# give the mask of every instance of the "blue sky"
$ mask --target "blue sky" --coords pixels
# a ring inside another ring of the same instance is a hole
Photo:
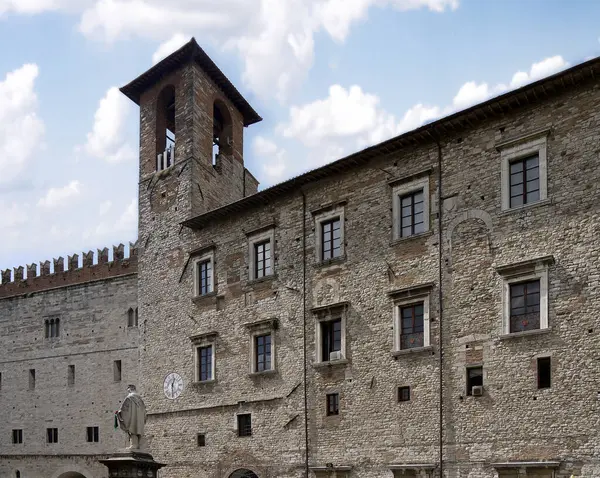
[[[487,1],[463,0],[170,0],[0,0],[0,193],[0,268],[4,269],[137,239],[137,183],[138,109],[116,90],[193,36],[265,120],[245,130],[245,163],[265,187],[444,115],[600,54],[600,2],[569,0]]]

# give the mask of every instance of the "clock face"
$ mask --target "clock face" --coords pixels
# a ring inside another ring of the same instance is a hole
[[[163,388],[165,396],[169,399],[175,399],[180,396],[183,390],[183,379],[179,374],[172,372],[167,375],[164,380]]]

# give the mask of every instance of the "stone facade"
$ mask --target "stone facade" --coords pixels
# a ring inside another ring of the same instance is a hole
[[[582,66],[433,124],[244,199],[236,175],[219,171],[195,176],[186,159],[175,163],[169,175],[143,170],[140,185],[140,266],[139,307],[148,324],[141,346],[141,379],[148,408],[151,449],[157,459],[169,464],[160,477],[226,478],[239,469],[250,470],[260,477],[330,477],[439,476],[441,456],[444,477],[540,476],[600,476],[598,421],[597,313],[600,309],[598,264],[598,128],[600,124],[600,86]],[[180,103],[177,141],[193,144],[188,135],[210,128],[210,119],[191,113],[196,109],[210,110],[214,89],[193,63],[185,63],[174,73],[165,70],[160,84],[147,86],[141,97],[142,163],[154,161],[152,123],[153,99],[167,81],[195,70],[194,104]],[[532,142],[544,145],[545,197],[526,207],[503,210],[502,165],[505,152],[525,150]],[[547,328],[511,334],[503,314],[503,295],[513,277],[546,273],[541,302],[547,299]],[[429,226],[423,233],[399,240],[394,233],[394,192],[415,184],[426,185]],[[424,299],[428,302],[428,340],[418,349],[398,350],[394,307]],[[316,260],[321,217],[333,210],[343,217],[343,256],[328,262]],[[340,360],[322,362],[319,323],[341,316],[343,333]],[[273,275],[256,280],[251,277],[252,244],[256,236],[271,238]],[[254,330],[272,333],[274,370],[255,374],[253,370]],[[196,258],[210,256],[215,275],[214,288],[198,298]],[[195,346],[213,346],[214,376],[200,382]],[[163,380],[171,371],[182,375],[185,390],[175,400],[164,397]],[[483,396],[467,394],[467,367],[483,366]],[[537,389],[537,358],[551,356],[551,388]],[[207,145],[202,141],[189,155],[200,172],[210,168]],[[236,415],[251,413],[252,436],[238,436]],[[339,415],[327,416],[326,395],[339,393]],[[410,401],[398,402],[398,386],[410,386]],[[596,59],[587,65],[592,73],[600,68]],[[204,434],[205,446],[198,446],[197,434]]]
[[[69,258],[69,270],[64,270],[62,258],[55,261],[53,273],[42,264],[42,275],[36,277],[32,265],[25,280],[16,273],[14,281],[9,271],[5,271],[0,289],[0,334],[2,341],[0,352],[0,371],[1,375],[0,406],[2,417],[0,424],[0,477],[15,478],[19,471],[21,478],[51,478],[68,477],[103,478],[107,476],[106,468],[97,459],[126,446],[125,434],[113,428],[113,414],[126,394],[127,384],[138,381],[138,349],[139,327],[135,325],[135,311],[137,307],[137,259],[133,245],[127,258],[122,245],[114,249],[113,260],[109,261],[107,249],[100,251],[95,265],[92,253],[85,254],[83,263],[79,265],[77,255]],[[56,337],[46,337],[46,321],[59,319],[59,329]],[[87,427],[98,427],[98,442],[87,442]],[[57,428],[58,443],[47,443],[47,428]],[[13,443],[13,430],[22,430],[22,443]],[[115,375],[115,361],[121,362],[121,378]],[[35,370],[35,385],[30,379],[31,370]],[[130,324],[130,309],[134,323]]]

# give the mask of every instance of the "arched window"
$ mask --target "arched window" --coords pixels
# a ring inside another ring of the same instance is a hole
[[[134,313],[134,321],[136,328],[138,325],[139,320],[138,317],[138,307],[136,307]]]
[[[157,102],[156,123],[156,146],[157,162],[156,167],[157,171],[163,170],[168,168],[174,164],[175,142],[175,88],[169,85],[164,88],[159,95]]]
[[[18,469],[15,473],[15,478],[21,478],[21,474],[19,470]]]
[[[250,470],[246,469],[238,469],[230,475],[230,478],[258,478],[258,477],[255,473]]]
[[[225,104],[222,100],[215,100],[213,107],[213,152],[212,157],[213,165],[216,166],[220,155],[223,154],[230,154],[232,150],[232,122],[230,113]]]
[[[57,319],[45,319],[45,338],[52,338],[59,337],[60,333],[60,319],[56,318]]]
[[[45,321],[45,338],[49,338],[50,336],[50,322],[47,318]]]
[[[134,321],[135,317],[134,316],[134,310],[131,308],[129,308],[128,311],[128,319],[127,326],[129,327],[133,327],[134,325]]]

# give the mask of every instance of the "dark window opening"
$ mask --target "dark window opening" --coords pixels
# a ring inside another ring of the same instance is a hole
[[[29,372],[29,389],[31,390],[35,389],[36,380],[36,376],[35,369],[30,369]]]
[[[128,327],[134,327],[135,325],[135,313],[133,308],[129,308],[128,311]]]
[[[12,430],[12,443],[15,444],[22,444],[23,442],[23,430],[21,429],[16,429]]]
[[[204,295],[208,294],[212,292],[212,264],[211,260],[201,261],[197,266],[198,282],[198,295]]]
[[[321,236],[322,248],[321,260],[326,260],[335,258],[341,256],[341,222],[339,217],[334,219],[326,221],[321,224],[322,238]]]
[[[60,319],[57,318],[53,319],[49,319],[45,320],[45,338],[55,338],[59,337],[60,333]]]
[[[137,306],[134,311],[134,326],[136,326],[137,327],[139,323],[139,319],[138,308]]]
[[[212,345],[203,347],[199,347],[198,349],[199,377],[199,381],[207,381],[212,380]]]
[[[510,333],[540,329],[540,279],[535,280],[512,284],[510,286]]]
[[[321,361],[325,362],[331,360],[331,354],[334,352],[341,352],[342,332],[342,323],[341,319],[336,319],[334,320],[321,322],[320,325],[321,329],[322,353]]]
[[[225,154],[231,154],[232,148],[232,123],[231,116],[224,102],[220,100],[215,100],[213,107],[213,137],[212,160],[213,166],[217,166],[220,155]]]
[[[550,388],[551,386],[551,357],[541,357],[537,359],[537,389]]]
[[[539,201],[540,197],[539,160],[539,155],[537,154],[510,163],[510,207],[517,207]]]
[[[473,387],[478,386],[483,386],[483,369],[481,365],[476,367],[471,367],[467,368],[467,395],[469,396],[473,395]]]
[[[69,365],[68,368],[68,385],[72,386],[73,385],[75,384],[75,365]]]
[[[251,414],[238,414],[237,417],[238,432],[238,436],[241,437],[251,436],[252,434],[251,418]]]
[[[400,197],[400,237],[406,237],[425,232],[424,211],[424,194],[422,189],[405,195]]]
[[[47,428],[47,443],[58,443],[58,429],[56,428]]]
[[[423,302],[422,302],[400,307],[401,333],[400,334],[400,349],[404,350],[405,349],[415,348],[424,346],[424,306]]]
[[[398,387],[398,401],[401,402],[406,401],[410,401],[410,387],[408,386],[400,386],[402,387]]]
[[[15,474],[15,478],[21,478],[21,474],[20,471],[17,470]]]
[[[327,416],[339,415],[339,393],[326,394],[326,405],[327,407],[326,412]]]
[[[261,278],[267,276],[271,274],[271,244],[270,240],[261,242],[254,244],[254,250],[255,278]]]
[[[122,379],[122,365],[121,360],[117,360],[113,362],[113,378],[115,382],[120,382]]]
[[[87,427],[87,442],[99,442],[99,427],[95,426],[91,427]]]
[[[174,164],[175,145],[176,141],[175,116],[175,90],[173,86],[167,86],[161,92],[158,98],[157,104],[156,125],[156,149],[157,159],[156,170],[159,171],[169,168]]]
[[[197,445],[198,447],[202,447],[206,446],[206,443],[205,434],[197,434]]]
[[[256,357],[255,370],[258,372],[266,371],[267,370],[271,370],[271,334],[268,334],[255,337],[255,343]]]

